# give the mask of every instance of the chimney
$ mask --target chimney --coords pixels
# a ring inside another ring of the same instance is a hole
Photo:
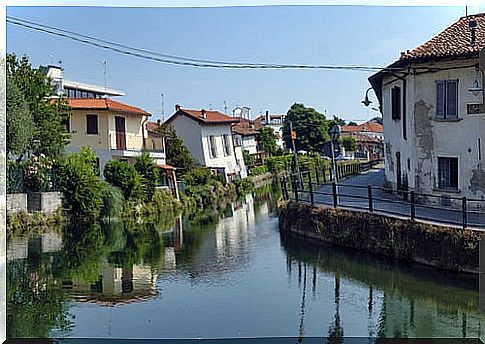
[[[406,53],[403,51],[401,52],[400,53],[400,57],[401,59],[405,57]]]
[[[207,118],[207,114],[205,109],[202,109],[201,112],[201,116],[204,120],[205,119]]]
[[[476,41],[476,37],[477,21],[473,19],[469,21],[468,25],[471,32],[471,40],[470,45],[473,46],[475,45]]]
[[[180,109],[181,108],[179,104],[176,104],[175,106],[175,110],[177,113]]]
[[[157,121],[157,125],[160,126],[161,125],[161,121],[159,118]]]
[[[266,124],[269,124],[269,112],[267,109],[265,115],[266,115],[265,118]]]

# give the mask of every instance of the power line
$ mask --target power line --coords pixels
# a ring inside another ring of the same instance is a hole
[[[321,65],[303,65],[281,64],[248,63],[238,62],[226,62],[207,60],[201,60],[180,56],[165,54],[132,47],[122,44],[74,32],[21,19],[10,16],[7,16],[7,23],[29,29],[61,37],[118,53],[143,59],[167,64],[207,68],[236,69],[316,69],[339,70],[370,72],[389,69],[372,66],[343,66]]]

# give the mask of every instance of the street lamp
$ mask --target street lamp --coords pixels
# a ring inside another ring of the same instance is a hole
[[[363,105],[367,107],[373,102],[369,100],[368,93],[372,88],[373,87],[371,87],[367,89],[365,95],[365,99],[360,103],[365,104]]]

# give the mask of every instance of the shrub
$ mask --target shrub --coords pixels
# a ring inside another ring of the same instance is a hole
[[[250,170],[250,174],[253,176],[261,175],[262,174],[268,172],[268,167],[264,165],[260,166],[258,166],[253,168]]]
[[[104,176],[107,182],[121,189],[123,193],[125,200],[139,200],[142,195],[142,182],[141,177],[133,165],[131,165],[127,162],[123,161],[111,160],[106,165],[104,171]]]
[[[28,190],[35,192],[45,190],[51,188],[53,185],[53,172],[55,160],[47,157],[43,154],[40,154],[40,156],[34,156],[26,162],[24,166],[25,170],[25,183]]]
[[[103,188],[102,196],[103,204],[100,213],[101,217],[113,218],[118,216],[122,213],[124,202],[124,198],[123,193],[121,189],[106,182],[103,182]]]
[[[158,184],[159,178],[159,169],[152,159],[150,157],[148,153],[144,152],[141,156],[136,158],[134,166],[136,170],[139,174],[141,178],[143,197],[146,202],[151,200],[155,192],[155,188]]]
[[[234,184],[238,195],[243,195],[253,191],[254,187],[254,185],[251,178],[247,178],[234,180]]]
[[[206,185],[213,179],[213,176],[209,169],[208,169],[204,167],[198,167],[192,169],[188,172],[185,174],[183,178],[187,186],[191,186]]]
[[[101,181],[97,175],[96,170],[96,156],[89,147],[82,147],[80,152],[69,155],[66,160],[61,163],[60,170],[60,189],[63,195],[63,205],[71,215],[78,217],[79,216],[97,217],[103,204],[102,195],[103,190]]]

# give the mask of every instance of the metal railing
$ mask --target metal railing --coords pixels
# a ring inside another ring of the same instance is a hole
[[[428,194],[404,190],[397,191],[387,188],[368,185],[353,185],[340,182],[336,183],[327,178],[333,174],[326,174],[325,171],[313,173],[307,170],[301,173],[303,189],[299,185],[297,175],[293,174],[281,177],[281,183],[284,200],[292,199],[298,202],[306,202],[316,206],[325,205],[337,208],[383,214],[406,219],[428,221],[442,224],[458,226],[464,228],[485,228],[485,200],[462,197],[453,197]],[[340,180],[348,176],[368,170],[374,166],[374,162],[344,166],[343,164],[341,169],[337,168]],[[447,205],[442,205],[445,198]]]

